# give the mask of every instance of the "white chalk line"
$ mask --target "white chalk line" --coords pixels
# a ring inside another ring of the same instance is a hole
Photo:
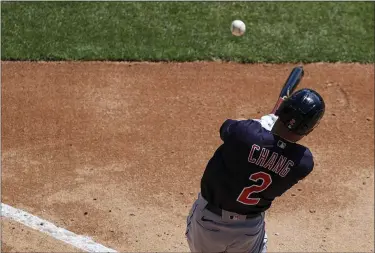
[[[108,248],[94,241],[89,237],[76,234],[65,229],[57,226],[52,223],[26,212],[3,203],[1,203],[1,216],[6,217],[23,224],[33,229],[37,230],[41,232],[49,235],[58,240],[62,241],[75,247],[81,250],[88,252],[118,252],[113,249]]]

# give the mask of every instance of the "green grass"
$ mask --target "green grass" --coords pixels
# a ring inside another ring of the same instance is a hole
[[[318,61],[333,62],[374,62],[374,2],[368,2],[6,2],[2,2],[2,43],[1,47],[3,60],[133,60],[161,61],[226,60],[245,62],[314,62]],[[247,24],[247,31],[243,37],[235,37],[231,35],[229,27],[233,19],[241,19]]]

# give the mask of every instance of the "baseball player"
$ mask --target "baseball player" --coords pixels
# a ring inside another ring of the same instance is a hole
[[[314,165],[313,156],[308,148],[296,143],[313,130],[319,123],[325,112],[325,104],[322,98],[316,91],[309,89],[301,89],[285,99],[275,113],[264,116],[259,119],[250,119],[226,120],[220,128],[220,136],[223,142],[208,162],[201,181],[201,188],[197,199],[194,203],[187,218],[186,236],[191,252],[266,252],[267,244],[267,238],[264,219],[265,211],[270,208],[273,200],[283,194],[299,181],[306,177],[312,170]]]

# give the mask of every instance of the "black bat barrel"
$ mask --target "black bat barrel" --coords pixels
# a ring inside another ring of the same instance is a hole
[[[290,74],[284,85],[284,86],[280,93],[280,97],[282,98],[285,96],[290,96],[293,92],[301,80],[304,75],[304,71],[302,66],[298,66],[300,67],[295,67]]]

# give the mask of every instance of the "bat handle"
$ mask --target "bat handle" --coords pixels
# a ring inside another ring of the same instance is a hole
[[[275,113],[281,104],[284,100],[284,98],[280,97],[274,107],[272,111],[271,110],[271,114],[275,114]]]

